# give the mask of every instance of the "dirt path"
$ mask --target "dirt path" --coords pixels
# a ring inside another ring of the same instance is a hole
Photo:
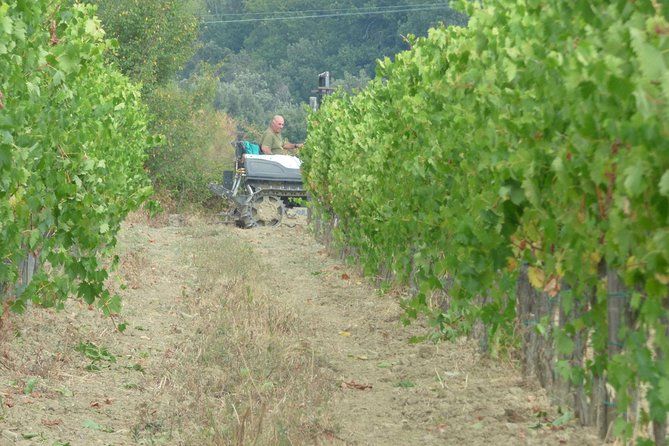
[[[81,303],[69,302],[64,312],[36,309],[12,318],[2,329],[0,360],[0,445],[216,445],[220,444],[297,445],[377,445],[600,444],[591,430],[580,428],[560,415],[534,383],[523,382],[511,364],[481,358],[475,344],[464,340],[451,344],[409,344],[408,339],[427,330],[419,323],[403,329],[399,305],[392,296],[379,294],[344,264],[327,256],[322,246],[315,242],[301,218],[290,220],[283,227],[249,230],[178,218],[169,225],[156,228],[139,221],[126,225],[120,245],[121,273],[113,284],[124,297],[124,312],[117,318],[129,326],[123,334],[116,332],[109,320]]]
[[[340,429],[336,435],[342,444],[378,445],[509,444],[600,444],[593,432],[569,424],[560,426],[552,425],[561,416],[549,404],[543,391],[534,382],[524,382],[510,363],[503,364],[482,358],[475,343],[464,340],[451,344],[409,344],[409,338],[426,334],[427,328],[419,322],[405,328],[400,321],[402,311],[394,297],[380,295],[349,267],[327,256],[323,246],[315,242],[304,225],[295,228],[261,229],[240,232],[239,236],[254,247],[275,274],[276,298],[299,310],[299,316],[310,329],[308,339],[332,365],[341,388],[334,396],[329,409],[336,417]]]

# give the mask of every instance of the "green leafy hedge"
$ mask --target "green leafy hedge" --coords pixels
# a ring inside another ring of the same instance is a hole
[[[119,310],[120,302],[104,288],[112,248],[121,223],[129,211],[137,208],[151,193],[151,187],[143,168],[146,149],[154,143],[146,131],[146,116],[137,89],[124,77],[106,63],[103,56],[110,46],[91,7],[63,1],[31,0],[8,0],[0,5],[0,289],[5,305],[21,311],[29,300],[46,305],[59,305],[72,293],[91,303],[97,298],[101,307],[109,314]],[[34,258],[40,267],[31,281],[21,279],[22,262],[27,258]]]
[[[527,264],[534,287],[559,298],[565,315],[578,305],[589,308],[585,314],[569,321],[557,337],[559,354],[568,355],[575,346],[569,339],[583,332],[590,338],[593,355],[583,370],[573,370],[568,363],[559,364],[561,372],[588,387],[588,376],[606,375],[616,391],[618,408],[624,412],[633,390],[646,385],[649,407],[645,419],[665,425],[669,403],[669,133],[669,10],[661,2],[532,0],[521,2],[493,0],[480,7],[474,2],[460,2],[471,18],[467,28],[450,27],[431,30],[427,38],[414,39],[411,50],[379,62],[376,78],[356,97],[340,94],[328,97],[322,109],[310,117],[303,165],[306,182],[321,213],[339,219],[335,235],[341,242],[356,248],[362,266],[371,274],[383,266],[405,282],[414,271],[419,293],[407,307],[410,315],[425,310],[427,293],[443,288],[444,278],[452,278],[450,312],[480,317],[490,330],[512,331],[515,325],[515,289],[520,265]],[[617,334],[622,350],[607,346],[607,288],[603,269],[619,272],[630,290],[626,295],[634,323]],[[620,418],[615,433],[631,435],[631,427]],[[432,317],[442,326],[453,318],[439,312]],[[483,308],[477,303],[480,296],[487,296]]]

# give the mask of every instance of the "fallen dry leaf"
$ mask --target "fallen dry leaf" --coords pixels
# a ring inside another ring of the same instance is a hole
[[[544,292],[546,292],[550,297],[554,297],[558,294],[560,290],[560,286],[559,279],[557,276],[551,276],[551,277],[544,287]]]
[[[370,384],[364,384],[358,383],[353,380],[352,380],[348,382],[342,382],[341,387],[343,389],[354,389],[361,390],[372,389],[373,386]]]
[[[519,423],[525,421],[526,418],[516,410],[508,408],[505,408],[504,411],[505,416],[507,420],[508,421],[512,423]]]
[[[341,278],[344,280],[349,280],[350,278],[350,276],[348,274],[344,273],[341,276]]]
[[[447,425],[442,423],[443,424],[439,424],[431,428],[428,428],[428,430],[434,432],[439,433],[443,433],[446,431]]]
[[[332,443],[336,440],[340,440],[338,441],[344,442],[344,440],[336,435],[335,434],[334,432],[327,430],[322,433],[322,435],[328,442]]]

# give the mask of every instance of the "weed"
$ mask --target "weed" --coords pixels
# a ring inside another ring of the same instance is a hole
[[[29,395],[32,394],[38,382],[38,378],[30,378],[26,383],[23,391],[25,395]]]
[[[415,385],[417,384],[412,381],[407,379],[402,379],[396,386],[396,387],[405,388],[409,388],[417,386]]]
[[[116,357],[112,354],[104,347],[99,347],[94,344],[90,342],[81,342],[74,350],[80,352],[89,359],[95,362],[100,361],[107,361],[112,363],[116,363]]]

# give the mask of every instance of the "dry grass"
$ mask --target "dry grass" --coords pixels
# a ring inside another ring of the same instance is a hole
[[[183,299],[193,318],[194,342],[174,352],[182,366],[171,371],[165,382],[170,394],[177,398],[180,423],[178,437],[186,444],[211,445],[229,445],[316,444],[316,438],[328,429],[327,422],[314,408],[322,407],[324,396],[332,393],[335,381],[306,341],[300,341],[300,327],[296,316],[274,301],[270,290],[266,286],[253,254],[230,238],[217,237],[198,225],[192,238],[191,259],[197,271],[195,282],[198,291]],[[169,383],[180,383],[178,388]]]
[[[129,221],[119,248],[120,266],[109,285],[124,296],[127,306],[118,321],[132,321],[124,335],[114,331],[114,325],[93,306],[71,299],[63,312],[31,307],[25,315],[12,315],[0,331],[0,417],[6,421],[0,432],[0,444],[9,439],[17,445],[22,432],[39,431],[47,438],[70,441],[77,436],[83,446],[113,434],[114,444],[225,445],[275,445],[320,444],[318,439],[331,430],[331,420],[320,412],[337,383],[332,373],[310,346],[297,317],[272,295],[268,278],[257,268],[257,255],[234,239],[233,234],[202,223],[202,217],[191,216],[178,228],[166,227],[156,230],[148,228],[142,216],[135,213],[136,222]],[[98,373],[84,370],[92,362],[75,349],[82,341],[106,348],[118,359],[113,364],[102,361]],[[88,418],[113,427],[115,434],[80,427]],[[29,394],[24,390],[34,381],[35,389]],[[146,370],[132,370],[135,365]]]

